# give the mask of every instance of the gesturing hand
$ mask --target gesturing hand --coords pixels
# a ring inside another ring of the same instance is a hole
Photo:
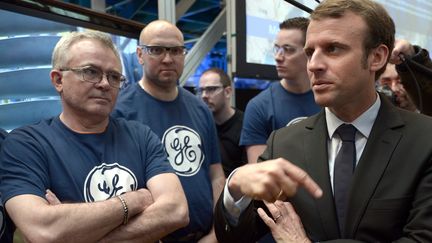
[[[230,179],[228,186],[231,194],[234,198],[234,200],[238,200],[241,196],[246,195],[255,199],[273,202],[278,199],[284,199],[288,197],[292,197],[296,192],[298,186],[302,186],[315,197],[319,197],[322,195],[322,191],[318,185],[314,182],[306,172],[285,159],[279,158],[280,159],[271,160],[254,164],[249,164],[241,167],[234,173]]]

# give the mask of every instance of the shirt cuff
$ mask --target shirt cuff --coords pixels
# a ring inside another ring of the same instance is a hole
[[[238,201],[234,201],[234,199],[230,193],[229,191],[228,184],[232,176],[236,171],[238,169],[236,169],[228,176],[224,189],[223,203],[225,210],[225,215],[228,221],[231,225],[236,226],[240,217],[241,213],[248,207],[252,200],[253,199],[249,197],[244,195]]]

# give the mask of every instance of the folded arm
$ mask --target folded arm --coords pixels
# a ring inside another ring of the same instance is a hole
[[[128,224],[118,227],[105,237],[102,241],[105,242],[154,242],[160,239],[179,228],[186,226],[189,222],[187,202],[182,187],[178,178],[174,173],[165,173],[153,177],[148,181],[147,186],[153,197],[154,202],[141,213],[130,220]]]
[[[30,242],[95,242],[117,227],[123,222],[124,212],[122,203],[118,198],[114,198],[104,201],[89,203],[65,203],[52,205],[42,198],[38,196],[27,194],[12,197],[5,204],[7,210],[17,227]],[[144,198],[141,191],[125,193],[123,197],[128,203],[129,215],[134,216],[142,211]]]

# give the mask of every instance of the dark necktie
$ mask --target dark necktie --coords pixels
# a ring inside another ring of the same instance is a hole
[[[339,152],[336,157],[335,161],[334,170],[334,197],[336,209],[338,217],[339,227],[342,236],[343,235],[346,212],[346,208],[348,197],[350,184],[355,165],[356,158],[355,139],[356,128],[350,124],[343,124],[337,128],[336,132],[340,137],[342,141],[342,145]]]

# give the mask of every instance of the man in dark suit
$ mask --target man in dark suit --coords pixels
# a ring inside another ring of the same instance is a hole
[[[326,0],[319,5],[311,15],[311,21],[308,28],[305,49],[308,60],[307,66],[316,103],[325,108],[320,113],[294,125],[275,131],[268,140],[266,152],[259,158],[265,162],[243,166],[233,172],[229,177],[224,191],[217,205],[215,217],[215,228],[219,242],[253,242],[270,230],[277,242],[345,241],[356,242],[432,242],[432,144],[430,140],[432,133],[432,118],[395,108],[385,97],[377,95],[374,84],[376,79],[384,70],[394,45],[394,23],[382,5],[370,0]],[[345,138],[345,133],[350,133],[352,138]],[[283,202],[288,197],[290,202]]]

